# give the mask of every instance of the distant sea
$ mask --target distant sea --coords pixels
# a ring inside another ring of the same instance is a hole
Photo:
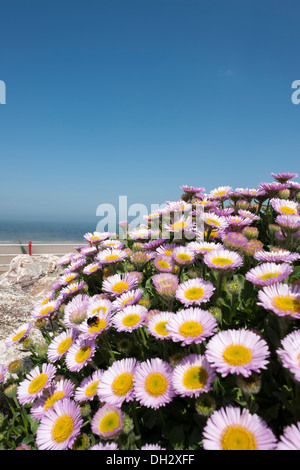
[[[92,222],[80,221],[23,221],[0,220],[0,242],[17,243],[20,241],[24,243],[29,241],[52,242],[81,242],[86,243],[86,241],[83,237],[85,233],[96,231],[97,225],[97,221]]]

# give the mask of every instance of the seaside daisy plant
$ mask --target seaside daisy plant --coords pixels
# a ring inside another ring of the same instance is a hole
[[[119,221],[120,233],[90,232],[83,234],[82,245],[58,259],[62,274],[33,308],[29,319],[10,333],[5,342],[6,347],[25,352],[25,357],[10,364],[0,364],[1,413],[0,426],[0,449],[5,450],[150,450],[154,451],[257,450],[300,450],[300,226],[299,185],[296,172],[271,173],[271,182],[261,182],[257,188],[233,188],[224,184],[206,192],[205,187],[182,185],[177,201],[166,201],[165,207],[145,216],[141,227],[131,229],[129,221]]]

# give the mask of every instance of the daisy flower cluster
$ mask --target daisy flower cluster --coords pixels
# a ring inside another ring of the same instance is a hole
[[[299,183],[294,181],[298,174],[287,173],[271,173],[273,181],[260,184],[258,188],[233,188],[225,185],[206,191],[204,187],[182,185],[178,201],[166,201],[164,207],[147,216],[140,227],[131,229],[128,221],[120,221],[120,234],[95,232],[83,234],[83,244],[57,261],[63,272],[50,289],[35,305],[27,322],[21,325],[6,338],[6,348],[19,347],[29,353],[30,361],[17,360],[0,366],[0,386],[7,403],[0,415],[0,448],[45,450],[300,450],[300,326]],[[38,328],[44,343],[37,343],[32,332]]]

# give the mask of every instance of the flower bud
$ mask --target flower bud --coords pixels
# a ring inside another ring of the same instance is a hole
[[[245,237],[249,240],[253,239],[257,239],[259,234],[259,232],[257,228],[255,227],[244,227],[244,228],[242,232]]]
[[[214,411],[216,407],[216,403],[213,397],[208,393],[202,393],[195,401],[195,407],[197,414],[203,417],[209,417]]]

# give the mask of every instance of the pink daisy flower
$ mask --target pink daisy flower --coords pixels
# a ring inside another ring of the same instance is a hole
[[[150,318],[147,323],[147,326],[149,333],[157,339],[161,340],[170,339],[171,337],[171,333],[167,330],[167,326],[169,322],[171,317],[175,315],[173,312],[168,312],[164,311],[162,312],[156,313],[152,316]]]
[[[90,340],[86,339],[84,340],[79,337],[75,342],[68,350],[65,358],[67,367],[70,371],[75,372],[79,371],[89,363],[92,359],[96,351],[96,347],[95,340]]]
[[[171,256],[163,254],[159,254],[161,255],[157,255],[154,260],[154,265],[158,271],[163,272],[172,272],[173,269],[175,265],[173,258]]]
[[[25,380],[20,383],[17,390],[17,395],[19,403],[22,405],[34,402],[38,398],[43,394],[44,390],[50,387],[52,379],[53,379],[56,373],[56,367],[51,364],[42,363],[42,370],[40,370],[39,366],[34,367],[26,376]]]
[[[193,278],[195,279],[190,279],[184,282],[178,286],[177,290],[175,295],[178,300],[186,306],[198,305],[209,300],[213,294],[215,288],[211,282],[204,280],[200,278]]]
[[[297,202],[287,199],[273,198],[271,200],[270,198],[270,203],[274,210],[279,214],[283,215],[287,215],[291,214],[298,215],[298,211],[299,205]]]
[[[298,173],[290,172],[280,172],[278,173],[271,173],[271,176],[275,179],[281,183],[284,183],[290,180],[291,179],[298,177]]]
[[[0,364],[0,384],[4,382],[6,377],[7,370],[7,366],[3,364]]]
[[[49,388],[38,401],[34,403],[30,410],[30,412],[34,419],[40,420],[51,407],[59,400],[66,398],[71,398],[73,394],[74,390],[74,383],[67,379],[65,379],[60,380]]]
[[[91,275],[98,271],[102,268],[102,266],[100,262],[92,262],[85,266],[83,270],[83,274],[87,275]]]
[[[191,249],[197,255],[205,255],[206,253],[223,247],[221,243],[207,242],[191,242],[189,245],[189,249]]]
[[[109,300],[101,296],[94,296],[90,298],[90,301],[87,310],[87,318],[92,317],[96,315],[96,316],[108,314],[111,312],[112,308],[112,302]]]
[[[176,243],[165,243],[161,245],[156,249],[156,253],[158,254],[162,254],[170,256],[172,256],[173,250],[179,245]]]
[[[102,290],[116,297],[121,295],[126,292],[133,289],[137,286],[138,282],[136,277],[129,272],[124,274],[116,274],[109,277],[103,281],[102,286]]]
[[[100,400],[111,405],[121,407],[124,401],[128,402],[134,400],[134,373],[137,363],[136,358],[125,358],[114,362],[102,375],[100,384],[97,393]]]
[[[275,220],[275,221],[281,228],[284,232],[289,232],[294,233],[300,230],[300,216],[291,214],[292,215],[278,215]]]
[[[214,199],[224,199],[228,198],[229,195],[232,190],[232,187],[228,186],[220,186],[210,191],[210,192],[208,195],[209,198]]]
[[[5,343],[6,347],[9,347],[22,341],[27,337],[31,330],[34,324],[30,323],[25,323],[20,326],[12,333],[6,338]]]
[[[243,265],[243,260],[242,256],[235,252],[230,250],[224,249],[216,249],[205,254],[203,260],[206,265],[211,268],[222,271],[232,270]]]
[[[261,250],[257,252],[253,255],[254,259],[265,262],[279,262],[292,263],[297,260],[300,259],[300,254],[291,252],[290,251],[281,249],[282,250],[278,250],[269,252]]]
[[[179,283],[179,280],[177,276],[171,273],[158,273],[160,274],[156,274],[152,277],[152,281],[155,287],[158,294],[164,297],[174,297]]]
[[[176,393],[181,396],[197,397],[202,393],[212,390],[212,381],[216,379],[217,377],[214,371],[205,357],[200,355],[191,354],[182,359],[179,364],[175,366],[172,375],[172,383]]]
[[[60,301],[58,300],[52,300],[44,304],[42,301],[37,302],[32,312],[31,311],[31,316],[34,320],[44,318],[48,318],[53,314],[56,312],[60,305]]]
[[[79,277],[79,273],[74,272],[70,272],[63,275],[59,278],[59,283],[60,281],[61,286],[66,286],[70,284],[70,283],[74,281]]]
[[[36,435],[36,443],[39,450],[63,450],[70,449],[79,433],[83,422],[80,411],[80,407],[71,400],[67,398],[59,400],[45,413],[40,422]]]
[[[186,185],[182,185],[181,188],[183,191],[190,195],[195,195],[193,194],[204,192],[205,190],[205,188],[203,187],[195,187]]]
[[[99,261],[103,264],[109,264],[116,263],[122,261],[127,257],[127,253],[124,251],[117,249],[110,249],[108,248],[98,253],[96,257],[98,261]]]
[[[214,412],[208,419],[203,431],[203,446],[204,450],[276,450],[276,438],[272,431],[262,419],[257,414],[252,414],[246,409],[241,410],[241,408],[229,406]]]
[[[300,330],[295,330],[286,336],[281,342],[281,347],[277,349],[277,353],[281,360],[284,367],[290,371],[296,381],[300,383],[300,364],[299,360],[300,354]]]
[[[288,316],[295,319],[300,319],[300,286],[291,286],[287,284],[281,283],[277,283],[272,285],[264,287],[258,292],[258,305],[260,305],[264,308],[273,312],[280,317],[284,316]]]
[[[139,449],[142,450],[156,450],[154,451],[161,450],[165,450],[167,449],[162,447],[158,444],[152,444],[148,443],[150,444],[145,444]]]
[[[100,244],[103,240],[107,239],[110,235],[110,233],[106,232],[98,232],[96,231],[92,233],[90,232],[89,232],[84,235],[84,239],[88,241],[93,244]]]
[[[220,332],[210,339],[206,347],[206,357],[213,367],[224,377],[230,374],[240,374],[248,378],[252,372],[259,372],[267,367],[269,354],[270,355],[268,346],[265,340],[252,331],[241,328],[237,330],[232,329]]]
[[[195,260],[195,255],[193,251],[192,251],[188,248],[184,246],[179,246],[175,248],[174,249],[172,255],[173,260],[178,264],[181,265],[192,265]]]
[[[140,305],[129,305],[118,312],[112,317],[112,322],[117,331],[123,331],[130,332],[138,328],[145,323],[146,318],[148,311],[144,306]]]
[[[104,404],[95,414],[92,420],[91,427],[93,433],[99,436],[104,439],[109,439],[117,436],[123,427],[123,414],[120,408],[109,404]]]
[[[81,290],[87,287],[87,284],[84,282],[86,281],[75,281],[65,287],[61,289],[61,295],[64,301],[67,297],[68,297],[72,295],[78,294],[80,291]]]
[[[98,391],[100,382],[104,371],[102,370],[96,370],[91,376],[85,377],[75,391],[74,400],[81,403],[88,401],[93,400],[93,398],[97,396]]]
[[[279,264],[266,262],[249,270],[245,275],[245,278],[250,282],[258,286],[265,286],[277,283],[282,281],[288,277],[292,273],[293,269],[289,264],[285,263]]]
[[[167,403],[171,402],[175,394],[172,384],[172,366],[159,358],[152,358],[137,365],[134,376],[134,386],[135,396],[142,406],[147,406],[145,407],[156,409],[166,405]]]
[[[101,442],[99,443],[94,445],[89,449],[92,450],[119,450],[117,443],[113,442],[101,443]]]
[[[125,244],[125,243],[118,240],[108,239],[101,242],[101,246],[105,247],[106,248],[117,249],[121,250],[124,248]]]
[[[62,358],[73,344],[78,336],[78,332],[71,328],[66,329],[68,330],[63,331],[54,338],[51,342],[48,347],[47,355],[49,362],[55,362]]]
[[[97,338],[101,334],[105,331],[108,330],[111,325],[111,313],[108,309],[104,314],[100,311],[96,314],[92,316],[87,315],[89,316],[77,327],[81,334],[79,338],[86,340],[93,340]]]
[[[112,308],[114,311],[117,310],[123,309],[129,305],[133,305],[137,303],[141,300],[143,294],[143,290],[141,288],[137,288],[124,293],[115,300],[114,300],[112,304]]]
[[[282,435],[280,437],[277,446],[276,450],[285,451],[283,450],[288,450],[293,451],[300,450],[300,422],[298,422],[298,423],[287,426],[284,430]]]
[[[78,294],[70,300],[65,307],[64,312],[64,323],[67,328],[75,328],[86,318],[87,314],[87,310],[89,303],[89,299],[90,299],[88,295]]]
[[[226,218],[221,216],[219,216],[211,212],[206,212],[201,215],[201,219],[203,220],[207,230],[207,227],[216,228],[214,229],[222,230],[228,227],[228,223]]]
[[[178,311],[175,315],[171,317],[166,327],[173,341],[177,342],[181,342],[182,346],[188,345],[193,343],[197,344],[202,342],[207,338],[213,335],[217,329],[217,321],[210,312],[197,308],[191,307],[187,309]]]

